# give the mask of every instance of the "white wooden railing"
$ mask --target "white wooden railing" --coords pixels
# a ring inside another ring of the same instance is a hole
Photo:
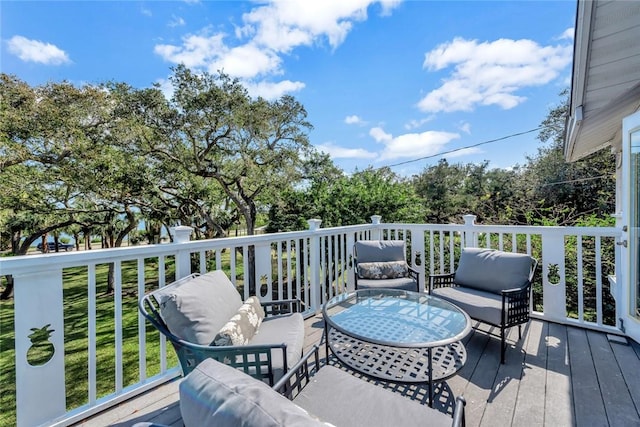
[[[300,298],[306,315],[316,314],[325,301],[338,293],[353,289],[352,248],[355,241],[362,239],[404,239],[408,244],[411,264],[419,270],[423,290],[429,274],[454,272],[456,256],[462,247],[475,246],[528,253],[540,260],[533,301],[534,316],[544,319],[607,331],[617,331],[615,310],[605,277],[614,274],[620,257],[615,243],[621,234],[617,228],[491,226],[474,224],[474,215],[466,215],[464,224],[431,225],[380,223],[380,216],[373,216],[371,224],[322,229],[319,220],[309,220],[309,231],[197,241],[189,241],[190,230],[187,226],[173,229],[175,243],[56,254],[33,255],[0,259],[0,275],[12,275],[14,280],[16,398],[16,422],[19,426],[69,425],[178,376],[180,372],[164,339],[151,332],[137,310],[137,302],[145,292],[196,271],[223,269],[246,297],[250,296],[249,275],[253,275],[257,294],[263,299]],[[30,336],[36,328],[49,330],[48,342],[34,344]],[[104,296],[110,264],[113,275],[113,293]],[[98,356],[103,346],[109,346],[109,357]],[[109,371],[108,384],[101,380],[104,369]],[[34,363],[34,346],[42,356]],[[255,261],[253,270],[248,261],[252,256]]]

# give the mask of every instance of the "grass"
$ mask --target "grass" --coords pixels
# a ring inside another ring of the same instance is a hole
[[[83,267],[64,269],[63,274],[65,353],[65,373],[67,409],[79,407],[89,402],[88,361],[89,354],[88,319],[88,270]],[[105,293],[107,286],[108,264],[96,266],[96,349],[97,361],[96,386],[98,398],[113,393],[115,389],[115,302],[114,295]],[[122,264],[122,330],[123,386],[134,384],[139,380],[139,360],[137,293],[137,264],[135,261]],[[13,300],[0,301],[0,408],[0,425],[16,425],[16,415],[14,309]],[[146,340],[146,377],[160,373],[159,333],[147,323],[145,332]],[[144,265],[147,291],[158,286],[158,264],[156,259],[146,259]],[[168,366],[177,365],[178,361],[172,348],[168,344],[167,349]],[[168,262],[165,271],[168,282],[174,279],[174,265]]]

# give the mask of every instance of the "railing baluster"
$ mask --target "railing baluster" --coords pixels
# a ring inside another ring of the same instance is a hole
[[[283,270],[282,265],[283,261],[282,252],[282,241],[277,241],[276,243],[277,251],[276,249],[277,269],[277,273],[278,277],[277,281],[278,285],[278,299],[280,300],[284,299],[283,294],[283,279],[282,281],[283,274]]]
[[[139,352],[138,356],[139,366],[139,381],[143,381],[147,379],[146,370],[146,336],[145,332],[146,322],[142,315],[138,310],[138,346]],[[137,263],[137,281],[138,287],[137,289],[138,301],[145,295],[145,258],[138,258]]]
[[[160,373],[164,374],[167,370],[167,356],[166,337],[162,334],[158,333],[160,340]],[[164,287],[166,284],[165,256],[161,255],[158,258],[158,287]]]
[[[595,248],[595,264],[596,286],[596,313],[597,323],[600,327],[603,323],[603,314],[602,275],[601,250],[601,237],[596,235]]]
[[[582,235],[578,235],[576,239],[576,255],[577,277],[578,315],[578,319],[580,322],[584,322],[584,290],[583,255],[583,250]]]
[[[88,388],[89,398],[89,404],[95,404],[97,397],[97,388],[96,379],[97,369],[96,365],[97,361],[96,342],[96,297],[96,265],[93,263],[88,265],[88,352],[88,378],[89,384]]]
[[[123,351],[122,347],[123,335],[122,308],[122,276],[121,261],[117,260],[114,264],[114,307],[115,329],[115,388],[117,394],[123,390]]]

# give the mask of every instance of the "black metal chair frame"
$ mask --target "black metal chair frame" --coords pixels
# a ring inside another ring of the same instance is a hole
[[[501,317],[501,324],[492,323],[482,319],[475,319],[487,324],[500,328],[501,350],[501,364],[505,364],[506,340],[506,329],[514,326],[518,326],[518,340],[522,338],[521,326],[529,321],[530,317],[531,288],[537,268],[537,260],[532,257],[532,265],[528,281],[521,287],[501,291],[502,300]],[[433,289],[457,286],[455,282],[455,273],[450,274],[434,275],[429,275],[429,294],[431,294]]]
[[[287,345],[283,343],[264,345],[218,346],[209,346],[196,344],[183,340],[170,332],[160,313],[160,303],[156,296],[157,292],[166,291],[168,287],[175,286],[198,275],[194,273],[159,289],[146,294],[139,302],[139,309],[142,315],[163,335],[170,341],[176,351],[184,376],[188,374],[202,361],[208,358],[212,358],[222,363],[241,369],[246,373],[260,380],[268,380],[269,386],[274,384],[274,376],[272,362],[272,351],[282,350],[283,365],[285,373],[287,372]],[[301,301],[297,299],[260,302],[265,312],[265,317],[296,312],[300,312]]]
[[[359,276],[358,273],[358,269],[357,254],[356,245],[354,244],[352,252],[353,254],[354,278],[354,282],[355,290],[358,290],[358,280]],[[419,272],[407,264],[408,268],[408,276],[415,280],[416,284],[416,292],[419,292],[420,286],[420,276]]]

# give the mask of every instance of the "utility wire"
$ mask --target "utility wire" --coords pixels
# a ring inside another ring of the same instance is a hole
[[[485,141],[471,145],[466,146],[446,151],[431,155],[418,158],[397,163],[385,166],[390,168],[419,161],[436,157],[460,151],[471,148],[473,148],[491,143],[497,142],[511,138],[539,131],[543,127],[540,127],[526,131],[517,133],[494,139]]]
[[[599,175],[601,176],[591,177],[582,178],[571,180],[563,181],[547,183],[541,185],[541,187],[551,186],[553,185],[564,184],[580,182],[599,179],[608,178],[614,178],[610,175]]]

